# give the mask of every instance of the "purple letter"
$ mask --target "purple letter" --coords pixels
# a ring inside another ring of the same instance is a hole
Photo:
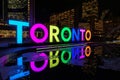
[[[34,61],[30,62],[30,66],[32,70],[36,72],[40,72],[46,68],[48,64],[48,60],[44,60],[44,62],[43,66],[38,68],[38,67],[35,66],[35,62]],[[38,56],[47,57],[49,57],[44,53],[42,53]]]
[[[84,41],[84,37],[85,29],[80,29],[81,35],[81,40]]]

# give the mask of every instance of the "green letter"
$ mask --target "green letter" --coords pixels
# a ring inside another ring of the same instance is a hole
[[[62,62],[66,64],[67,63],[68,63],[71,58],[71,52],[69,51],[67,51],[68,53],[68,59],[65,60],[64,56],[66,52],[66,51],[63,51],[61,54],[61,58]]]
[[[71,37],[71,32],[70,28],[66,27],[64,27],[61,32],[61,37],[64,42],[66,42],[70,41]],[[64,34],[66,30],[68,33],[68,37],[66,38]]]

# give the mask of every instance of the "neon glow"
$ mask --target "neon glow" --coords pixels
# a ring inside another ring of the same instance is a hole
[[[34,61],[30,62],[30,66],[32,70],[36,72],[40,72],[44,70],[47,66],[48,64],[48,60],[46,60],[48,59],[44,60],[44,64],[40,67],[39,68],[35,66],[35,62]],[[40,53],[39,56],[46,57],[48,56],[44,53]]]
[[[72,59],[79,59],[81,46],[77,47],[73,47],[72,50]],[[76,54],[73,54],[74,53]]]
[[[63,51],[61,54],[61,61],[66,64],[67,63],[70,61],[71,57],[71,52],[69,51]],[[67,52],[69,56],[68,55],[68,59],[65,60],[64,56],[66,53]]]
[[[55,38],[56,42],[60,42],[59,37],[58,39],[58,35],[60,31],[58,27],[56,26],[50,25],[50,32],[49,41],[52,42],[53,42],[53,36]],[[55,34],[54,32],[55,29]]]
[[[80,60],[86,58],[84,57],[89,57],[91,54],[91,47],[89,46],[78,46],[80,47],[76,46],[78,47],[73,47],[70,49],[65,49],[58,51],[60,50],[54,51],[50,51],[49,54],[45,53],[43,53],[43,52],[38,54],[38,53],[35,55],[33,56],[32,54],[32,61],[30,63],[30,68],[35,72],[40,72],[44,70],[45,70],[45,69],[48,65],[49,62],[49,68],[53,68],[58,66],[60,62],[66,64],[68,64],[75,60]],[[41,65],[43,66],[37,67],[35,63],[36,60],[39,61],[43,61],[45,62]],[[24,58],[19,57],[17,60],[18,64],[17,62],[17,65],[23,65],[23,61],[22,59]],[[40,58],[39,60],[36,59]],[[22,62],[20,62],[21,60]]]
[[[56,51],[55,55],[54,56],[52,51],[51,50],[49,54],[50,60],[50,68],[52,68],[58,65],[60,60],[59,59],[58,57],[59,51]],[[55,61],[54,63],[52,62]]]
[[[85,58],[84,51],[84,47],[81,47],[81,52],[80,59],[81,59]]]
[[[43,59],[42,59],[44,62],[42,66],[41,67],[37,67],[35,64],[35,61],[31,61],[30,64],[30,68],[35,72],[40,72],[44,70],[45,70],[45,69],[48,65],[49,62],[49,68],[52,68],[58,66],[60,62],[64,63],[65,64],[71,64],[74,60],[78,60],[83,59],[86,57],[89,57],[91,54],[91,47],[89,46],[81,46],[77,47],[73,47],[72,49],[66,49],[68,50],[64,49],[60,51],[58,49],[55,53],[52,51],[49,52],[49,55],[48,55],[45,53],[40,53],[37,55],[33,56],[33,58],[37,58],[36,59],[40,57],[41,58],[43,57]],[[24,73],[23,71],[15,75],[11,76],[10,75],[10,80],[16,79],[29,75],[30,73],[29,71],[25,71]],[[19,57],[18,59],[17,57],[17,65],[21,66],[22,64],[23,66],[23,57]],[[49,61],[48,59],[49,56]],[[39,60],[41,61],[41,59]]]
[[[14,75],[10,76],[10,80],[15,80],[29,75],[30,73],[30,71],[28,70],[23,72],[23,70],[18,73]],[[17,66],[23,66],[23,57],[19,57],[18,59],[17,57]]]
[[[70,42],[70,41],[74,42],[77,41],[81,42],[79,41],[83,41],[87,40],[85,41],[90,41],[92,36],[91,35],[91,31],[89,30],[87,30],[79,28],[76,30],[73,28],[72,29],[68,27],[64,27],[61,29],[60,30],[58,26],[50,25],[49,27],[49,31],[48,29],[45,25],[38,23],[36,24],[34,24],[31,28],[29,34],[30,34],[30,38],[36,43],[37,43],[37,44],[46,42],[48,39],[49,37],[49,41],[50,43],[57,42],[63,42],[61,41],[66,42]],[[23,32],[23,26],[28,27],[29,27],[29,22],[25,22],[13,20],[9,20],[9,24],[11,25],[15,25],[17,28],[16,32],[17,31],[16,35],[17,37],[17,43],[19,44],[23,43],[22,38],[23,40],[22,36]],[[37,38],[39,37],[35,35],[35,33],[37,29],[42,29],[44,33],[42,38]],[[67,31],[67,38],[66,35],[63,33],[66,33]]]
[[[76,32],[74,28],[72,28],[72,41],[75,41],[75,37],[77,41],[80,41],[80,32],[78,28]]]
[[[88,58],[91,54],[91,47],[89,46],[88,45],[85,49],[85,54]]]
[[[90,41],[91,37],[91,31],[89,30],[87,30],[85,34],[85,39],[88,41]]]
[[[61,37],[64,42],[69,42],[71,38],[71,32],[70,28],[66,27],[64,27],[61,32]],[[65,31],[67,31],[69,34],[67,39],[64,35]]]
[[[35,26],[34,24],[30,30],[30,35],[32,39],[35,43],[42,43],[46,41],[48,37],[48,31],[46,27],[47,26],[45,26],[42,24],[35,24]],[[44,32],[44,37],[42,39],[38,39],[35,35],[36,28],[37,30],[38,28],[42,29]]]
[[[25,71],[27,72],[23,72],[13,75],[14,76],[10,76],[10,80],[15,80],[29,75],[30,73],[30,71]]]
[[[18,59],[17,57],[17,65],[20,65],[18,66],[23,65],[23,57],[19,57]]]
[[[84,41],[84,36],[85,30],[84,29],[80,29],[81,35],[81,41]]]
[[[15,25],[17,28],[16,33],[17,39],[17,43],[20,44],[24,41],[22,39],[23,35],[22,37],[23,31],[23,26],[28,27],[29,27],[29,22],[25,22],[13,20],[9,20],[9,24],[11,25]]]

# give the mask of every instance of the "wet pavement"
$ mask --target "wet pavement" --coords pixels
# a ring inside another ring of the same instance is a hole
[[[0,80],[66,80],[64,79],[71,80],[119,80],[120,78],[120,46],[119,44],[115,44],[97,43],[80,43],[78,44],[60,44],[52,45],[32,46],[17,47],[1,48],[0,51]]]

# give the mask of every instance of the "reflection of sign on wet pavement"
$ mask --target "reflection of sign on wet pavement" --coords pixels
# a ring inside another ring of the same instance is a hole
[[[0,70],[1,76],[3,79],[7,79],[9,78],[11,80],[21,78],[29,75],[30,74],[29,69],[26,68],[26,65],[23,64],[27,62],[31,65],[29,66],[31,69],[31,70],[38,73],[46,69],[47,67],[52,68],[56,67],[61,63],[65,64],[69,64],[83,66],[85,62],[84,59],[85,57],[89,57],[91,54],[91,48],[92,47],[88,46],[83,45],[83,46],[70,47],[62,48],[63,49],[58,49],[51,51],[50,50],[46,52],[45,51],[37,53],[35,52],[29,52],[29,51],[26,53],[22,53],[24,54],[19,55],[19,57],[18,57],[16,52],[16,55],[14,55],[10,54],[10,56],[8,55],[10,57],[5,56],[3,56],[0,60],[3,60],[0,62],[5,64],[2,64]],[[10,64],[9,61],[10,58],[15,57],[12,59],[17,59],[12,61],[14,61],[14,64],[13,64],[6,66],[6,64]],[[36,62],[38,62],[37,64],[41,64],[43,61],[43,64],[41,66],[37,67],[36,64]],[[15,62],[16,60],[17,62],[17,63]],[[21,52],[21,49],[20,50]],[[7,76],[4,76],[5,75]]]
[[[15,65],[16,66],[9,66],[7,67],[3,66],[5,67],[0,67],[0,71],[2,79],[5,80],[9,78],[9,76],[11,76],[17,74],[23,70],[25,68],[23,66],[19,66]]]

